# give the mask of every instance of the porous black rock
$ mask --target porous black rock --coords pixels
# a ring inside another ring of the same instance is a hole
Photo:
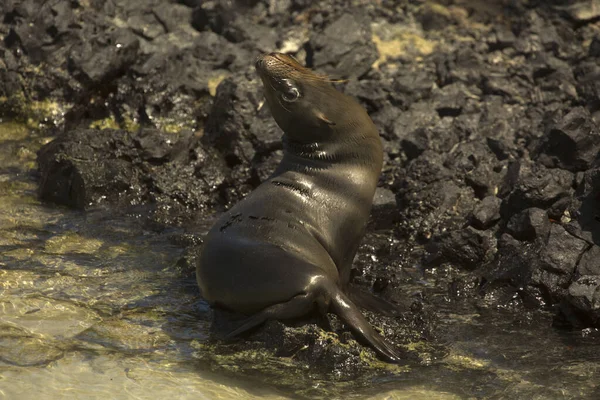
[[[175,137],[155,130],[145,130],[135,133],[119,130],[102,130],[89,129],[67,132],[41,148],[38,154],[38,161],[41,178],[39,192],[43,200],[81,209],[111,204],[126,207],[152,202],[156,207],[156,218],[171,223],[179,223],[184,215],[190,218],[196,213],[201,213],[204,208],[213,207],[220,201],[218,188],[227,178],[227,170],[220,158],[197,146],[197,138],[190,134]]]
[[[547,134],[543,137],[537,149],[538,159],[541,163],[550,168],[555,168],[557,167],[575,172],[588,170],[592,165],[600,157],[600,130],[587,109],[580,107],[576,107],[564,116],[560,122],[551,128]]]
[[[262,85],[252,70],[246,73],[230,77],[221,82],[218,88],[212,109],[205,125],[205,133],[202,139],[205,146],[214,148],[221,153],[227,164],[232,170],[232,176],[238,181],[238,185],[227,192],[227,203],[237,201],[255,187],[272,172],[264,169],[265,162],[274,167],[270,156],[273,152],[282,148],[281,138],[282,132],[273,120],[267,107],[262,97]]]
[[[429,149],[438,152],[446,152],[451,150],[454,145],[459,141],[458,132],[452,128],[453,121],[449,118],[440,118],[437,114],[435,110],[426,103],[418,104],[419,106],[412,107],[405,112],[400,113],[399,117],[396,119],[392,129],[393,135],[391,140],[399,140],[401,148],[406,158],[410,160],[417,158],[425,151]]]
[[[589,47],[588,54],[590,57],[594,57],[596,58],[600,57],[600,36],[595,36],[592,40]]]
[[[390,229],[399,218],[399,214],[397,210],[396,197],[392,191],[386,188],[378,187],[376,190],[373,201],[371,213],[371,217],[369,224],[372,229]]]
[[[473,210],[472,217],[472,223],[475,228],[482,230],[487,229],[497,222],[500,218],[500,211],[501,199],[495,196],[487,196],[478,203]]]
[[[189,6],[194,8],[190,21],[192,26],[199,31],[210,30],[218,34],[222,33],[226,26],[235,16],[231,7],[226,6],[227,2],[211,1],[201,1],[196,4],[192,4],[195,2],[190,2]]]
[[[572,18],[575,21],[580,22],[584,22],[592,20],[600,17],[600,9],[596,0],[584,0],[570,3],[563,8],[568,16]]]
[[[600,322],[600,276],[596,275],[582,275],[570,284],[568,290],[568,295],[565,302],[562,304],[561,311],[568,321],[570,325],[579,328],[583,328],[591,326],[597,326]]]
[[[266,105],[262,97],[262,85],[250,70],[247,74],[230,77],[221,82],[218,88],[212,109],[205,126],[205,132],[202,141],[223,152],[231,164],[248,163],[254,158],[258,146],[272,147],[281,139],[281,132],[270,116]]]
[[[137,58],[137,53],[140,46],[140,42],[134,33],[128,29],[122,28],[111,32],[103,32],[90,40],[83,41],[77,45],[73,46],[70,52],[68,61],[70,69],[79,80],[86,85],[91,86],[107,83],[124,74],[129,67]]]
[[[241,1],[234,2],[212,1],[206,1],[194,8],[191,19],[191,25],[199,31],[203,31],[210,30],[226,39],[232,43],[240,44],[244,47],[262,52],[267,52],[275,49],[278,38],[277,33],[268,26],[255,23],[256,16],[250,4],[246,4]]]
[[[356,78],[365,74],[377,59],[377,51],[371,39],[371,30],[368,18],[358,12],[352,13],[348,12],[343,14],[334,21],[326,26],[322,31],[314,32],[309,43],[312,53],[312,66],[340,78]]]
[[[491,50],[501,50],[506,48],[510,48],[514,43],[516,39],[516,37],[509,27],[500,25],[502,26],[496,26],[488,38],[488,43]]]
[[[576,88],[579,95],[591,109],[597,111],[600,107],[600,65],[596,59],[582,61],[574,70],[574,74],[576,79]],[[598,120],[596,117],[596,121],[598,124]]]
[[[465,225],[465,220],[472,210],[476,201],[471,188],[460,186],[453,181],[453,171],[443,166],[443,157],[434,151],[426,150],[417,158],[409,162],[402,178],[398,180],[392,188],[397,194],[398,203],[400,212],[399,227],[402,234],[422,240],[429,240],[442,230],[440,226],[445,226],[447,230],[461,229]]]
[[[440,117],[450,116],[452,117],[456,117],[461,114],[467,102],[469,93],[464,84],[460,82],[456,82],[447,85],[438,90],[435,90],[432,95],[434,106]]]
[[[456,230],[441,234],[427,247],[431,255],[428,260],[428,264],[438,264],[442,262],[450,262],[468,269],[474,269],[492,261],[496,251],[496,241],[491,232],[477,230],[470,226],[463,229]]]
[[[569,213],[575,217],[576,229],[579,235],[584,237],[591,243],[600,245],[600,168],[593,168],[580,175],[580,180],[575,193],[575,197],[572,201],[569,207]]]
[[[573,193],[573,174],[567,170],[559,169],[549,169],[539,164],[532,164],[520,162],[511,167],[504,179],[504,185],[511,193],[503,199],[501,210],[502,218],[509,218],[516,213],[528,208],[534,207],[548,210],[550,216],[559,219],[565,209]]]
[[[532,279],[532,273],[539,268],[539,253],[540,249],[543,245],[542,241],[530,242],[522,242],[515,239],[510,235],[505,233],[500,236],[497,244],[498,252],[492,264],[481,269],[482,279],[480,292],[487,294],[493,293],[499,289],[505,294],[508,293],[510,296],[502,295],[508,301],[512,301],[519,297],[524,303],[534,307],[539,307],[540,305],[535,295],[536,289],[530,286]]]
[[[502,164],[497,162],[496,156],[485,142],[481,141],[470,141],[466,142],[461,142],[454,146],[447,155],[446,159],[444,164],[458,176],[462,178],[467,185],[472,188],[475,195],[479,199],[496,194],[506,171],[502,168]]]
[[[524,241],[531,241],[537,238],[546,239],[550,231],[551,224],[548,215],[544,210],[535,207],[526,209],[512,216],[508,222],[505,230],[515,238]]]
[[[580,258],[587,246],[586,242],[572,235],[568,232],[559,224],[552,224],[549,233],[545,248],[541,251],[540,255],[541,267],[550,272],[569,276],[573,274]]]
[[[577,266],[577,273],[580,275],[591,275],[600,276],[600,246],[596,245],[591,245],[582,255]]]
[[[446,28],[454,23],[453,17],[446,7],[442,6],[441,4],[431,3],[424,3],[419,10],[417,17],[423,29],[427,31],[432,30],[440,30]]]

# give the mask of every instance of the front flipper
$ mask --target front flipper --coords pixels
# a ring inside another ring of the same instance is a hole
[[[304,293],[295,296],[286,302],[275,304],[266,308],[259,312],[245,319],[241,326],[240,326],[225,336],[227,340],[253,328],[269,320],[280,320],[296,318],[303,316],[312,311],[315,306],[314,297]]]

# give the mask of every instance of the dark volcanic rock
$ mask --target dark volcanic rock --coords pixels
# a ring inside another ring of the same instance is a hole
[[[593,111],[597,112],[600,108],[600,66],[597,60],[594,59],[582,62],[576,67],[574,71],[576,79],[577,91],[579,95]],[[596,117],[596,123],[600,122]]]
[[[503,234],[498,240],[498,249],[497,256],[491,266],[482,272],[483,280],[481,290],[484,292],[489,293],[499,288],[507,285],[513,288],[513,294],[517,294],[521,296],[522,300],[529,303],[533,300],[532,289],[527,287],[531,282],[533,272],[537,270],[539,266],[539,251],[542,244],[540,240],[533,243],[520,242],[516,240],[508,234]],[[510,296],[512,300],[515,296]],[[539,306],[539,304],[534,304],[534,306]]]
[[[504,218],[508,218],[514,214],[528,208],[535,207],[548,210],[551,217],[560,218],[573,192],[573,174],[568,171],[560,169],[548,169],[538,164],[529,165],[521,163],[514,167],[513,171],[509,171],[504,183],[512,188],[510,195],[504,199],[502,204],[501,213]]]
[[[574,109],[565,116],[560,123],[550,129],[548,133],[544,136],[537,150],[539,154],[539,161],[549,168],[560,167],[574,172],[579,171],[584,171],[590,168],[595,161],[599,158],[600,150],[600,130],[588,111],[581,107]]]
[[[427,150],[417,158],[411,161],[405,171],[406,175],[393,189],[397,189],[400,212],[400,229],[402,234],[422,240],[429,240],[441,230],[441,226],[445,226],[448,230],[459,229],[463,227],[466,219],[470,214],[476,201],[470,188],[460,186],[452,180],[453,172],[443,166],[442,156],[434,151]]]
[[[547,214],[544,210],[537,208],[528,208],[513,216],[508,222],[506,229],[513,237],[519,240],[531,241],[537,238],[546,239],[550,231],[551,224]]]
[[[581,258],[578,264],[577,269],[577,273],[580,275],[593,275],[600,276],[600,246],[594,245],[587,249]]]
[[[596,168],[588,170],[584,173],[578,186],[576,192],[576,197],[569,208],[571,214],[576,216],[577,230],[583,236],[591,243],[595,243],[596,245],[600,245],[600,168]]]
[[[273,147],[280,140],[281,132],[270,115],[262,97],[262,87],[258,78],[254,76],[254,72],[250,70],[247,74],[229,78],[225,80],[219,85],[211,113],[206,123],[205,134],[202,141],[213,146],[225,154],[231,164],[250,163],[255,156],[258,146]]]
[[[371,213],[371,219],[369,223],[372,229],[388,229],[392,227],[399,217],[396,204],[396,196],[391,190],[379,187],[375,191]]]
[[[252,9],[241,1],[226,2],[222,1],[205,1],[194,8],[191,20],[191,25],[195,28],[200,31],[210,30],[223,37],[233,43],[238,43],[250,49],[255,49],[261,52],[266,52],[273,51],[276,47],[276,43],[278,39],[277,33],[268,26],[255,23],[256,17],[253,13]]]
[[[481,202],[476,205],[473,211],[472,218],[472,223],[475,228],[480,229],[487,229],[500,219],[500,211],[501,199],[495,196],[489,196],[484,198]]]
[[[542,268],[554,273],[565,274],[569,275],[574,273],[578,261],[586,246],[585,242],[571,235],[561,226],[557,224],[552,224],[546,245],[540,254]]]
[[[584,0],[582,1],[578,1],[568,5],[564,9],[569,16],[575,21],[582,22],[592,20],[600,17],[600,9],[596,0]]]
[[[252,71],[247,74],[228,78],[219,85],[212,110],[205,127],[205,134],[201,141],[207,146],[214,147],[222,154],[238,183],[234,189],[228,191],[228,202],[236,201],[260,183],[260,179],[265,179],[271,171],[264,171],[264,162],[274,167],[269,155],[275,151],[281,149],[281,131],[272,118],[262,97],[262,89],[259,80]]]
[[[496,250],[496,242],[491,232],[477,230],[471,227],[468,227],[464,229],[452,231],[446,234],[441,234],[428,248],[432,256],[429,263],[438,263],[448,261],[467,268],[474,269],[492,261]]]
[[[134,134],[118,130],[79,130],[64,134],[40,149],[38,157],[39,168],[41,176],[40,197],[45,200],[81,209],[104,204],[117,204],[124,207],[150,202],[156,205],[156,218],[165,222],[176,223],[184,216],[190,217],[205,208],[218,204],[219,196],[218,187],[225,182],[227,170],[219,159],[196,145],[197,141],[192,135],[183,135],[179,138],[150,129]]]
[[[568,289],[567,304],[563,303],[562,312],[567,318],[570,324],[579,328],[593,326],[597,326],[600,322],[600,276],[596,275],[582,275],[572,282]]]
[[[369,22],[365,15],[357,13],[346,13],[330,24],[321,32],[316,32],[311,36],[310,45],[313,53],[312,58],[312,66],[340,78],[356,78],[365,74],[377,58],[377,51],[371,39],[371,30]]]
[[[472,188],[476,196],[481,199],[488,196],[495,195],[504,177],[505,170],[501,168],[502,164],[498,163],[495,155],[490,149],[488,145],[482,141],[462,142],[453,147],[448,155],[444,165],[451,169],[455,174],[463,179],[468,186]]]
[[[129,29],[119,29],[105,35],[100,35],[92,40],[88,41],[84,41],[71,49],[69,60],[69,66],[75,76],[86,85],[96,85],[107,83],[124,74],[129,66],[136,60],[138,51],[140,44],[136,36]]]
[[[594,57],[596,58],[600,57],[600,36],[598,36],[593,38],[591,43],[589,47],[588,54],[590,57]]]
[[[461,114],[468,100],[468,91],[463,83],[457,82],[445,86],[439,90],[433,92],[433,98],[434,106],[440,117],[449,116],[455,117]]]

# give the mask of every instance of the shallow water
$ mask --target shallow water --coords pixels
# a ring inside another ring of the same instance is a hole
[[[200,299],[193,274],[178,264],[183,249],[172,240],[177,230],[155,231],[144,226],[143,209],[128,214],[96,210],[81,212],[42,204],[36,199],[35,151],[49,139],[31,132],[19,124],[1,123],[0,128],[0,397],[10,399],[148,399],[152,398],[197,399],[282,399],[301,396],[306,397],[393,399],[453,399],[464,398],[559,399],[600,398],[600,339],[595,331],[565,332],[552,328],[550,316],[543,313],[519,314],[506,310],[489,309],[467,301],[462,304],[447,302],[443,293],[433,293],[441,320],[439,338],[447,347],[447,357],[412,368],[383,374],[358,390],[352,390],[352,383],[328,382],[322,379],[306,380],[308,388],[300,390],[295,386],[237,374],[238,366],[206,361],[209,307]],[[285,372],[286,360],[266,360],[280,363]]]

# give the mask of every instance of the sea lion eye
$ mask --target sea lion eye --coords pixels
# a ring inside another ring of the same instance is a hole
[[[285,88],[281,95],[282,99],[287,102],[295,102],[300,97],[300,93],[297,87],[295,87],[293,83],[289,80],[285,79],[283,82],[286,87]]]

